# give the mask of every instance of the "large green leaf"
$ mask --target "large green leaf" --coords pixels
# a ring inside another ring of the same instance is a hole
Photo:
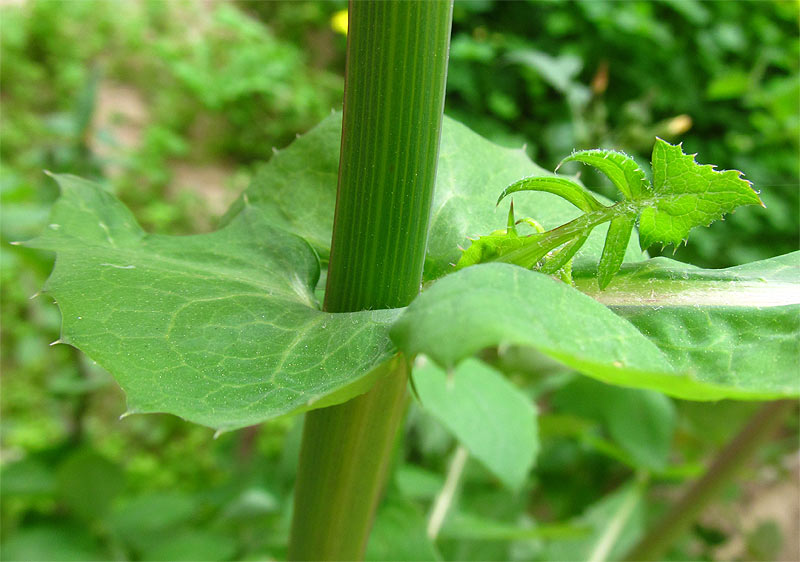
[[[415,366],[413,372],[414,384],[423,408],[447,427],[472,455],[478,459],[506,485],[513,490],[519,489],[525,481],[538,451],[538,436],[536,424],[536,410],[532,401],[497,371],[477,359],[470,359],[461,363],[449,377],[445,372],[429,362]]]
[[[497,195],[504,187],[521,178],[534,175],[551,175],[532,162],[522,150],[504,148],[489,142],[456,121],[444,117],[424,277],[427,282],[450,272],[460,256],[459,245],[468,245],[468,239],[505,226],[505,210],[496,208]],[[261,168],[252,184],[226,214],[225,220],[230,221],[245,205],[245,201],[262,210],[271,224],[285,228],[306,239],[326,262],[329,253],[336,194],[341,128],[341,113],[334,113],[306,135],[301,137],[286,149],[278,152]],[[518,217],[532,217],[548,228],[553,228],[578,216],[580,212],[561,198],[549,193],[531,193],[515,204]],[[600,227],[589,239],[578,256],[600,257],[606,227]],[[628,259],[639,259],[640,253],[634,240],[628,250]]]
[[[800,378],[797,373],[800,357],[800,251],[790,254],[724,270],[706,270],[664,258],[658,258],[626,266],[604,291],[598,291],[592,280],[593,271],[575,271],[576,286],[631,322],[666,354],[675,368],[728,389],[724,395],[733,398],[773,398],[800,395]]]
[[[754,306],[767,307],[767,301],[742,301],[737,322],[713,324],[702,299],[689,301],[690,310],[675,314],[655,309],[668,303],[661,299],[657,280],[650,284],[645,275],[639,278],[638,293],[633,300],[629,292],[610,289],[609,295],[620,295],[643,311],[641,323],[632,317],[639,329],[595,300],[547,276],[507,264],[483,264],[464,269],[437,282],[413,302],[392,327],[391,337],[407,354],[424,353],[443,366],[452,366],[485,347],[508,345],[530,346],[597,380],[619,385],[657,390],[679,398],[706,400],[725,398],[762,399],[797,395],[799,382],[796,376],[798,306],[772,307],[765,311],[754,310]],[[798,293],[789,282],[771,284],[790,302],[796,302]],[[763,323],[771,327],[763,336],[759,332],[759,314],[765,314]],[[753,357],[742,357],[745,370],[733,364],[733,358],[750,353]],[[768,345],[764,348],[775,356],[762,357],[758,347],[760,340]],[[784,263],[776,274],[781,279],[791,276]],[[599,293],[608,304],[625,304],[606,299],[604,293]],[[684,293],[666,292],[680,299]],[[581,286],[585,288],[589,282],[585,277]],[[660,352],[657,343],[668,353]]]
[[[461,270],[438,281],[415,300],[397,320],[391,330],[391,336],[400,349],[410,354],[424,353],[441,365],[449,368],[486,347],[509,345],[530,346],[574,368],[610,382],[629,380],[656,381],[664,377],[682,380],[672,369],[668,361],[659,350],[631,325],[597,302],[569,286],[543,274],[507,264],[482,264]]]
[[[283,414],[340,402],[366,390],[379,365],[394,354],[385,327],[396,313],[388,310],[330,315],[319,310],[313,291],[319,275],[319,264],[314,252],[303,239],[274,227],[260,209],[247,204],[226,227],[212,234],[180,237],[145,234],[122,203],[96,185],[71,176],[57,176],[63,194],[52,211],[50,228],[30,246],[57,251],[56,267],[46,287],[61,307],[63,322],[62,342],[78,347],[111,372],[126,391],[130,413],[167,412],[215,428],[228,429],[250,425]]]
[[[224,218],[222,230],[203,236],[170,237],[145,234],[126,208],[96,186],[72,177],[59,177],[64,194],[52,213],[51,227],[31,245],[58,252],[57,264],[47,287],[62,308],[63,342],[75,345],[112,372],[128,394],[129,412],[168,412],[221,430],[249,425],[276,416],[340,402],[366,390],[379,372],[375,368],[393,354],[393,348],[384,331],[396,313],[381,311],[334,315],[319,311],[313,290],[319,277],[319,256],[326,261],[333,220],[342,115],[335,114],[274,157]],[[449,271],[468,235],[477,234],[504,222],[494,205],[497,189],[520,177],[542,172],[522,151],[498,147],[451,120],[445,122],[425,275],[429,280]],[[577,214],[570,204],[546,192],[527,199],[520,210],[553,227]],[[602,250],[602,233],[588,245],[597,256]]]

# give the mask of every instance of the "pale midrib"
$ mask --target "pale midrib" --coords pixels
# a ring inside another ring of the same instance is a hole
[[[610,289],[603,291],[585,291],[589,296],[607,306],[632,308],[681,307],[748,309],[757,308],[767,308],[800,305],[800,291],[797,284],[790,283],[742,282],[721,283],[717,282],[699,282],[696,287],[688,286],[687,281],[661,281],[648,284],[640,290],[620,288],[616,290]]]

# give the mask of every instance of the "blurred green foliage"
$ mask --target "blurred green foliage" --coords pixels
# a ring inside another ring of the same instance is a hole
[[[703,163],[715,163],[722,169],[740,169],[754,184],[769,209],[742,209],[726,222],[693,233],[691,245],[678,250],[676,258],[707,267],[724,267],[786,253],[797,248],[800,163],[798,157],[800,133],[800,44],[797,40],[798,3],[794,2],[701,2],[696,0],[548,2],[496,2],[488,0],[456,3],[448,83],[447,111],[490,139],[516,147],[526,144],[535,161],[550,170],[571,150],[598,147],[620,149],[645,162],[656,136],[684,143],[685,151],[701,153]],[[603,186],[603,180],[583,169],[583,180],[590,186]]]
[[[71,347],[47,345],[59,338],[58,308],[35,295],[52,267],[52,256],[8,244],[34,235],[44,224],[57,187],[42,171],[75,173],[101,182],[124,199],[148,230],[177,234],[209,230],[224,207],[248,181],[254,165],[341,104],[345,40],[329,23],[346,2],[27,2],[5,3],[0,9],[2,124],[0,131],[0,306],[2,310],[2,463],[0,467],[1,558],[5,560],[220,560],[284,557],[302,419],[288,419],[220,436],[168,416],[134,416],[119,420],[125,399],[106,373]],[[796,2],[491,2],[456,2],[446,111],[497,142],[527,148],[538,162],[550,167],[573,148],[603,146],[625,149],[637,157],[650,152],[654,134],[677,141],[723,168],[741,168],[761,191],[768,208],[742,210],[725,223],[696,234],[678,256],[708,266],[734,264],[794,249],[798,228],[798,10]],[[368,552],[371,558],[536,560],[579,558],[629,494],[644,493],[637,473],[650,472],[646,496],[622,530],[620,544],[629,544],[665,506],[674,486],[698,474],[707,458],[751,413],[756,405],[723,402],[715,405],[683,403],[656,396],[648,409],[626,391],[573,376],[534,355],[511,350],[484,358],[506,373],[539,406],[540,456],[521,492],[510,492],[479,462],[470,458],[435,549],[424,539],[427,512],[443,485],[456,443],[449,432],[416,403],[410,407],[404,439]],[[736,533],[704,522],[670,553],[670,559],[710,559],[720,543]],[[781,458],[796,445],[797,421],[787,421],[782,438],[762,453],[761,464],[772,468],[774,482],[789,477]],[[775,523],[764,522],[745,536],[746,555],[772,557],[784,539]],[[519,376],[519,364],[535,362],[543,376],[534,380]],[[600,186],[600,178],[584,174],[587,184]],[[734,487],[729,503],[741,497],[741,487]]]

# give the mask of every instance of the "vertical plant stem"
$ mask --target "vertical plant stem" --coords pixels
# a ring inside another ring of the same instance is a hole
[[[405,1],[350,2],[342,143],[336,210],[324,309],[339,312],[406,306],[418,294],[425,252],[442,117],[452,9],[451,0]],[[368,393],[341,405],[307,413],[295,494],[295,506],[289,549],[290,560],[349,560],[362,559],[406,401],[407,364],[399,357]]]
[[[728,484],[738,471],[751,457],[762,443],[770,438],[786,413],[797,401],[783,400],[767,403],[758,410],[734,438],[717,454],[704,475],[691,486],[681,498],[670,510],[640,541],[626,556],[626,560],[633,561],[657,560],[674,541],[695,521],[702,511],[724,486]]]

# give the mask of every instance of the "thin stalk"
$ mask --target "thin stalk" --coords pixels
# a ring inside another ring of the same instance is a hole
[[[703,476],[691,486],[681,498],[671,509],[640,541],[627,555],[625,559],[631,561],[656,560],[674,543],[697,518],[710,501],[731,481],[738,471],[752,456],[759,447],[770,438],[788,410],[798,402],[790,400],[768,402],[753,415],[743,428],[716,456]]]
[[[425,253],[442,118],[452,7],[451,0],[350,2],[342,145],[332,245],[324,307],[330,313],[406,306],[418,294]],[[344,404],[307,413],[298,472],[289,554],[291,560],[354,560],[363,558],[375,511],[383,488],[395,440],[406,405],[407,362],[399,356],[369,392]]]
[[[468,451],[463,445],[459,445],[456,450],[450,463],[445,483],[442,489],[435,499],[428,522],[426,531],[428,537],[432,540],[436,539],[446,518],[455,497],[461,477],[469,455]]]
[[[622,211],[630,212],[627,207],[618,204],[584,214],[571,221],[551,230],[541,233],[532,234],[526,237],[523,245],[496,258],[495,261],[507,263],[513,263],[528,268],[532,267],[550,251],[574,240],[578,240],[599,225],[610,221]]]
[[[604,562],[607,560],[636,507],[640,503],[645,492],[648,479],[647,473],[640,473],[636,475],[636,481],[632,487],[628,492],[622,503],[608,522],[603,532],[595,544],[589,557],[587,562]]]

